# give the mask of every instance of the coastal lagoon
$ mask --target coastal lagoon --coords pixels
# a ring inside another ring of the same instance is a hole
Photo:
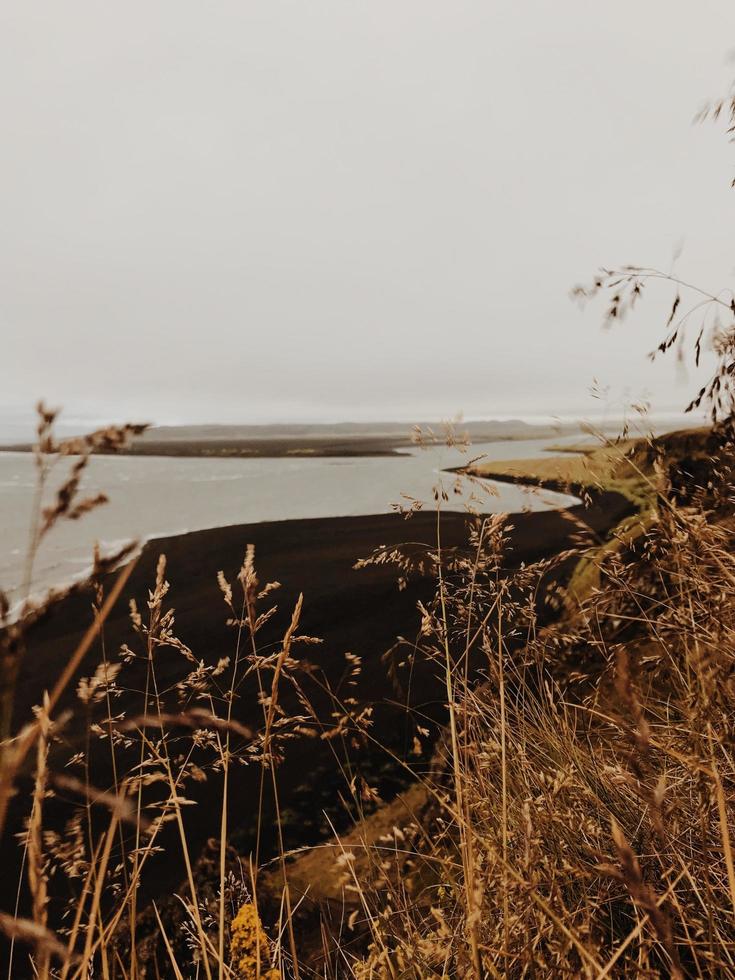
[[[445,471],[482,455],[491,460],[541,456],[557,439],[492,442],[473,446],[466,452],[444,446],[411,449],[394,456],[368,457],[196,458],[102,456],[91,459],[83,486],[85,493],[106,492],[110,502],[77,522],[65,522],[55,528],[43,543],[34,565],[33,592],[65,584],[87,574],[95,540],[105,553],[131,540],[140,541],[214,527],[282,520],[369,515],[389,512],[394,504],[409,505],[408,497],[423,501],[425,507],[434,507],[433,488],[440,482],[450,495],[444,509],[458,511],[470,506],[485,513],[549,510],[572,505],[578,501],[568,495],[507,484],[470,481]],[[0,452],[0,586],[17,602],[24,573],[36,477],[33,455],[26,453]],[[63,479],[68,461],[60,461],[51,488]]]

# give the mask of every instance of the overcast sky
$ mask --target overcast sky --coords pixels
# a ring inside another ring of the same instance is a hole
[[[645,358],[659,334],[667,296],[649,296],[639,316],[612,332],[600,330],[600,310],[578,311],[568,290],[602,264],[630,262],[667,267],[680,243],[679,273],[713,290],[732,284],[735,152],[719,128],[691,124],[703,100],[725,93],[735,66],[725,60],[735,41],[733,0],[657,0],[595,4],[585,0],[216,0],[124,0],[6,0],[0,7],[0,404],[6,415],[42,396],[78,415],[181,421],[244,421],[439,417],[462,410],[469,416],[594,413],[588,390],[594,378],[610,388],[611,405],[649,393],[658,411],[683,406],[694,383],[672,360],[652,367]]]

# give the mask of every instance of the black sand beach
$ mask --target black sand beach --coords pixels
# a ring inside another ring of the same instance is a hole
[[[122,642],[141,649],[129,625],[128,598],[133,595],[145,616],[148,587],[153,584],[158,556],[165,553],[171,590],[166,603],[176,609],[175,633],[207,664],[233,653],[234,635],[225,624],[227,612],[216,579],[219,569],[234,582],[248,544],[254,544],[260,583],[278,580],[283,586],[271,596],[279,611],[258,637],[261,648],[279,643],[301,591],[305,596],[299,632],[324,639],[324,644],[298,648],[317,668],[318,683],[305,677],[304,685],[319,711],[328,716],[330,702],[320,691],[322,681],[375,707],[373,734],[399,751],[415,730],[414,721],[405,711],[406,702],[429,724],[442,721],[445,696],[431,666],[404,673],[397,688],[381,658],[398,636],[415,638],[419,622],[415,603],[431,595],[432,583],[427,579],[411,579],[406,590],[398,591],[396,569],[386,564],[355,570],[355,561],[382,545],[394,546],[411,541],[413,549],[436,546],[436,514],[426,512],[406,521],[397,515],[290,521],[219,528],[153,541],[145,547],[121,599],[105,625],[104,638],[109,657],[113,660]],[[286,814],[286,846],[297,846],[319,838],[326,830],[320,807],[335,796],[335,787],[344,784],[330,743],[306,739],[292,742],[278,774],[282,809]],[[16,726],[22,725],[56,677],[91,620],[91,593],[78,593],[60,602],[30,633],[16,701]],[[509,566],[556,554],[568,546],[576,528],[567,514],[551,511],[513,515]],[[251,845],[259,779],[258,765],[233,770],[230,817],[234,843],[246,852]],[[215,786],[197,783],[189,795],[203,805],[187,808],[189,845],[194,854],[218,831],[219,808],[206,806],[208,798],[218,798]],[[630,504],[616,493],[597,494],[590,508],[574,507],[570,513],[601,535],[630,511]],[[77,708],[64,731],[65,754],[84,746],[88,729],[72,688],[60,708]],[[107,743],[92,740],[89,746],[92,783],[103,789],[112,784]],[[442,547],[456,549],[466,544],[466,516],[449,513],[442,516]],[[178,653],[162,649],[157,656],[159,685],[172,685],[187,669]],[[238,722],[257,724],[261,714],[254,685],[242,686],[235,709]],[[387,797],[396,790],[395,775],[381,769],[384,762],[367,752],[364,771]],[[155,889],[166,890],[182,877],[179,862],[165,857],[156,858]],[[362,673],[357,689],[344,689],[346,651],[362,657]],[[139,713],[141,696],[127,693],[114,703],[115,712]],[[20,851],[7,834],[2,861],[7,873],[16,865]],[[62,795],[49,803],[48,819],[62,824],[68,809]],[[97,643],[79,674],[90,676],[102,657]],[[292,691],[284,690],[282,701],[286,710],[299,710]],[[135,664],[129,669],[127,684],[135,687]],[[12,889],[5,889],[4,900],[9,902]],[[265,838],[264,854],[272,842]]]
[[[426,584],[415,580],[400,594],[396,587],[397,570],[387,565],[355,570],[354,563],[382,545],[397,546],[408,541],[416,546],[436,547],[436,513],[419,512],[409,522],[394,514],[355,517],[269,522],[212,529],[150,541],[144,548],[121,599],[105,623],[106,643],[113,649],[130,639],[128,600],[133,595],[144,610],[148,587],[153,583],[159,554],[167,555],[167,577],[171,583],[170,603],[176,610],[176,631],[180,637],[209,662],[230,652],[232,637],[224,622],[226,612],[216,578],[219,569],[234,581],[248,544],[254,544],[260,581],[281,581],[283,585],[274,595],[283,616],[290,612],[300,592],[304,593],[302,631],[325,639],[319,658],[328,663],[326,652],[353,650],[370,663],[414,615],[416,598]],[[16,724],[21,724],[55,676],[89,624],[91,595],[83,592],[64,599],[30,632],[28,653],[18,685]],[[601,535],[632,510],[629,502],[617,493],[599,493],[590,507],[576,506],[567,512],[547,511],[510,515],[509,567],[553,555],[567,547],[575,527],[565,514],[573,516]],[[466,545],[466,516],[448,512],[441,516],[442,542],[445,549]],[[91,653],[86,668],[97,663],[97,653]],[[367,614],[371,621],[369,634],[362,629]]]

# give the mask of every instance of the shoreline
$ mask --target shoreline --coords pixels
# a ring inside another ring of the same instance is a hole
[[[154,427],[135,437],[129,445],[111,451],[97,450],[97,454],[154,457],[205,458],[270,458],[299,457],[323,458],[338,457],[390,457],[406,455],[405,451],[417,447],[416,430],[410,425],[394,424],[383,427],[377,424],[373,426],[212,426]],[[532,425],[520,422],[468,422],[457,426],[457,434],[466,434],[473,443],[496,442],[520,442],[538,439],[552,439],[575,434],[578,427]],[[444,443],[441,424],[430,425],[423,423],[418,427],[429,445]],[[0,452],[30,453],[34,450],[33,442],[0,443]]]
[[[272,440],[268,439],[205,441],[161,441],[147,440],[134,443],[130,446],[113,450],[95,449],[96,456],[118,456],[152,458],[243,459],[317,458],[401,458],[411,456],[409,450],[418,448],[416,443],[408,436],[394,437],[381,437],[346,440]],[[0,453],[30,454],[35,450],[32,443],[10,445],[0,445]],[[533,434],[520,436],[501,435],[486,439],[492,442],[523,442],[545,437]]]
[[[319,517],[225,525],[170,535],[153,536],[140,543],[135,554],[106,576],[106,587],[129,561],[137,562],[124,593],[106,621],[106,631],[125,632],[128,618],[128,599],[132,594],[144,609],[148,590],[155,577],[155,567],[159,554],[167,555],[167,576],[171,582],[171,601],[183,634],[193,626],[192,650],[201,641],[214,657],[227,634],[222,630],[226,613],[216,579],[220,569],[234,581],[248,544],[254,544],[261,582],[277,580],[284,584],[277,594],[280,606],[294,604],[300,591],[304,591],[305,612],[313,622],[308,629],[328,631],[330,597],[355,595],[365,588],[384,594],[396,590],[397,570],[386,565],[356,570],[353,564],[379,547],[391,548],[410,542],[413,546],[431,548],[435,546],[436,512],[425,509],[407,520],[395,513],[324,518]],[[509,534],[507,569],[552,556],[566,550],[579,520],[600,537],[636,510],[628,499],[614,491],[584,488],[590,493],[591,503],[555,510],[521,512],[507,515]],[[64,662],[60,648],[72,648],[89,624],[89,590],[82,578],[63,591],[29,632],[29,652],[20,673],[16,705],[16,723],[22,723],[53,678],[55,669]],[[470,515],[456,510],[441,513],[443,547],[456,549],[466,543],[466,524]],[[81,668],[82,673],[97,661],[92,651]],[[418,579],[409,585],[409,593],[421,583]]]
[[[390,440],[382,439],[343,442],[339,441],[329,441],[306,443],[302,441],[257,439],[250,440],[158,441],[150,440],[135,442],[129,446],[112,450],[96,449],[95,456],[115,456],[153,458],[249,459],[286,458],[330,458],[399,457],[408,455],[403,451],[413,445],[410,439],[400,440]],[[30,443],[0,445],[0,453],[15,453],[26,454],[34,452],[34,445]]]
[[[92,572],[91,550],[75,553],[70,560],[61,554],[57,559],[51,576],[45,565],[36,577],[29,597],[32,602],[41,602],[48,596],[63,597],[68,591],[83,585]],[[133,546],[132,556],[139,556],[145,547],[157,541],[165,541],[194,533],[219,530],[229,527],[235,529],[240,526],[225,518],[223,523],[201,523],[195,518],[188,527],[186,523],[179,527],[158,523],[154,530],[141,534],[132,533],[130,528],[116,530],[117,536],[107,540],[98,533],[97,538],[102,555],[111,554],[121,547],[128,545]],[[337,520],[347,517],[367,517],[382,513],[387,516],[395,512],[387,507],[384,512],[373,508],[373,501],[363,511],[363,504],[344,513],[324,514],[303,517],[297,513],[292,517],[267,517],[262,520],[247,521],[244,526],[255,526],[261,523],[285,525],[302,520]],[[20,580],[10,579],[6,576],[3,586],[10,603],[10,621],[15,621],[25,601],[20,595]],[[543,509],[567,509],[581,502],[563,489],[558,499],[540,498]],[[512,520],[516,515],[527,513],[523,500],[506,502],[516,508],[505,511]],[[462,501],[452,497],[444,513],[464,514]],[[432,471],[440,476],[465,472],[465,467],[443,467]],[[516,481],[521,488],[525,487],[532,496],[536,488],[534,480]],[[29,454],[15,451],[11,453],[1,450],[6,454],[25,459]],[[396,455],[410,460],[415,454],[397,451]],[[216,522],[223,519],[214,513],[209,519]],[[117,454],[94,454],[108,457]],[[528,505],[534,506],[530,495]],[[468,494],[472,490],[468,480]],[[485,475],[473,474],[476,478]]]
[[[525,474],[499,471],[460,466],[451,468],[446,471],[470,478],[546,490],[551,492],[569,494],[580,499],[586,494],[599,494],[605,492],[592,485],[577,481],[558,478],[536,477],[529,473]],[[569,450],[569,455],[573,455],[574,451]]]
[[[320,600],[330,588],[360,588],[359,577],[366,572],[353,569],[354,562],[381,546],[395,546],[409,541],[429,547],[434,545],[436,515],[434,510],[418,511],[408,522],[396,513],[323,518],[319,517],[225,525],[168,535],[152,536],[139,545],[137,564],[125,592],[143,594],[154,577],[155,563],[160,552],[168,556],[168,574],[172,583],[172,604],[177,607],[177,614],[186,613],[194,600],[222,600],[215,577],[220,569],[235,577],[248,543],[256,544],[256,562],[259,555],[269,571],[286,585],[285,572],[291,570],[289,588],[295,597],[299,574],[307,603],[309,585]],[[531,511],[509,514],[511,567],[550,556],[565,549],[570,532],[568,513],[582,520],[594,533],[603,534],[633,510],[628,500],[616,492],[593,490],[593,503],[588,508],[581,504],[560,510]],[[68,595],[63,594],[30,634],[45,649],[52,632],[55,643],[82,633],[88,624],[88,602],[78,581]],[[442,512],[443,538],[447,547],[457,547],[464,543],[464,528],[469,515],[457,510]],[[106,624],[119,626],[127,616],[127,599],[120,599]],[[33,672],[40,685],[37,661]],[[385,565],[379,577],[386,578]],[[277,575],[277,564],[284,565]]]

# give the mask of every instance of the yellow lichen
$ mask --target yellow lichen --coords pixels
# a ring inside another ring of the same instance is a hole
[[[262,926],[255,903],[246,902],[239,910],[232,923],[230,948],[231,956],[231,966],[241,980],[281,980],[280,971],[270,967],[271,953],[271,944]]]

